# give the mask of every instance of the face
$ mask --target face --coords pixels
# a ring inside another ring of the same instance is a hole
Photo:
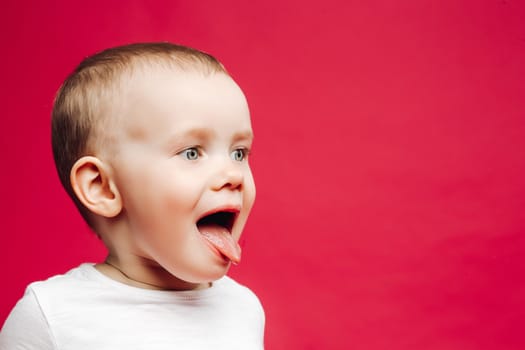
[[[181,280],[192,283],[204,283],[223,277],[232,261],[237,263],[241,256],[238,241],[255,198],[255,187],[248,161],[248,156],[253,137],[248,107],[243,93],[231,78],[222,73],[204,74],[198,72],[158,69],[136,74],[129,82],[129,88],[125,96],[126,107],[121,117],[122,123],[112,131],[115,150],[110,162],[115,183],[123,202],[123,209],[119,220],[123,220],[126,233],[133,242],[129,254],[146,260]]]

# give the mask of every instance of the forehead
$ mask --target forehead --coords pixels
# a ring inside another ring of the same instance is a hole
[[[121,123],[121,130],[132,136],[144,136],[148,133],[164,134],[168,132],[170,128],[176,128],[178,134],[184,129],[204,127],[213,129],[214,126],[228,126],[235,129],[251,130],[249,111],[245,97],[242,91],[230,76],[221,72],[205,72],[197,70],[187,70],[158,67],[152,67],[139,70],[123,82],[122,106],[120,119]]]
[[[222,72],[208,72],[196,68],[192,69],[188,69],[157,67],[146,67],[135,72],[127,79],[125,79],[123,85],[125,93],[129,99],[126,103],[133,105],[135,102],[164,104],[166,99],[171,100],[177,99],[177,105],[183,105],[197,101],[202,102],[217,103],[222,101],[232,103],[246,103],[243,92],[233,80],[230,76]]]

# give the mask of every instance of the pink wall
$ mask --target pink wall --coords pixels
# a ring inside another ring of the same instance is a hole
[[[244,262],[230,273],[258,293],[267,310],[267,349],[525,349],[525,115],[525,4],[519,0],[446,1],[276,1],[106,1],[75,2],[62,0],[3,2],[0,23],[3,50],[1,61],[2,130],[1,207],[0,263],[3,275],[0,303],[1,323],[29,282],[65,271],[83,261],[98,261],[105,255],[101,245],[84,227],[76,211],[60,187],[52,161],[49,137],[49,116],[53,94],[67,73],[85,56],[106,47],[136,41],[169,40],[201,48],[219,56],[240,83],[251,102],[256,141],[252,162],[258,187],[258,198],[243,240]]]

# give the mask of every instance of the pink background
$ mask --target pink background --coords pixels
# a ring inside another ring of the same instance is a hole
[[[63,79],[83,57],[109,46],[137,41],[170,40],[207,50],[222,60],[245,91],[251,104],[256,140],[252,162],[259,194],[242,242],[245,260],[230,273],[257,292],[267,313],[266,349],[525,349],[525,46],[525,3],[517,0],[324,1],[84,1],[55,1],[4,1],[0,12],[2,124],[1,212],[0,261],[3,276],[0,303],[0,323],[4,320],[29,282],[66,271],[84,261],[98,261],[104,257],[103,247],[87,230],[59,184],[51,157],[49,117],[53,95]]]

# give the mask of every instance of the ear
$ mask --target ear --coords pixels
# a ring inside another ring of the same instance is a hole
[[[70,177],[72,188],[80,202],[93,213],[109,218],[114,217],[120,213],[122,209],[122,204],[121,197],[109,171],[104,163],[95,157],[89,156],[85,156],[76,161],[71,170]]]

